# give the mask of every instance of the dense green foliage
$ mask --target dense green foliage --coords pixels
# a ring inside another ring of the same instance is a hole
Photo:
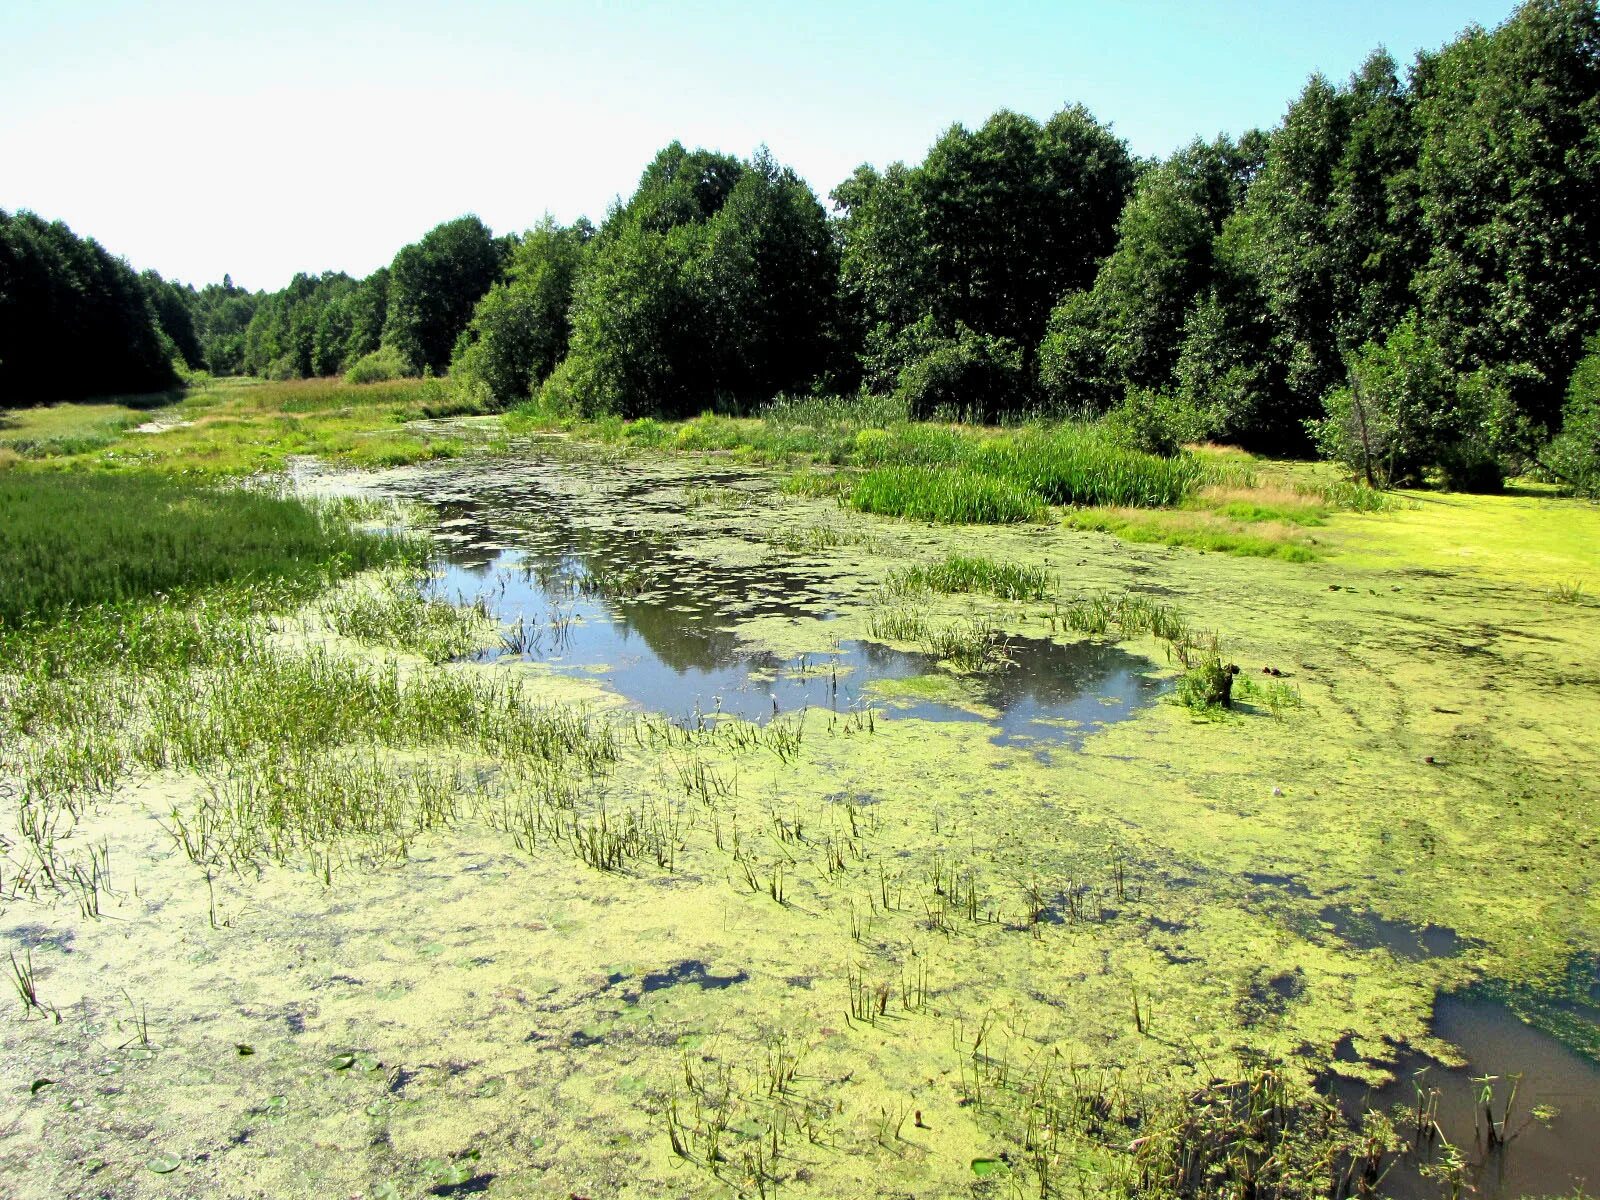
[[[1474,28],[1404,68],[1379,50],[1342,84],[1314,75],[1273,130],[1192,143],[1161,162],[1136,163],[1121,140],[1080,106],[1041,120],[1002,110],[975,129],[952,125],[917,165],[861,166],[833,190],[831,220],[808,186],[763,149],[748,160],[674,143],[660,152],[597,230],[585,220],[499,238],[471,215],[437,226],[368,278],[299,275],[280,292],[249,294],[227,280],[195,292],[149,273],[140,281],[96,246],[26,215],[6,219],[0,301],[12,352],[0,355],[0,378],[36,399],[160,385],[173,359],[190,368],[290,378],[350,372],[353,380],[450,371],[464,404],[626,417],[748,411],[783,393],[889,395],[910,416],[1001,420],[1028,413],[1109,414],[1117,442],[1162,454],[1209,437],[1289,452],[1316,446],[1372,480],[1488,484],[1535,463],[1572,482],[1587,407],[1565,400],[1586,339],[1600,322],[1600,15],[1593,0],[1527,0],[1495,31]],[[1549,449],[1566,421],[1574,433]]]
[[[1170,403],[1134,402],[1153,422],[1278,448],[1296,448],[1311,429],[1324,447],[1353,466],[1347,435],[1366,411],[1356,399],[1366,379],[1366,409],[1397,440],[1372,457],[1392,464],[1396,480],[1415,480],[1435,468],[1454,480],[1487,480],[1520,463],[1560,424],[1559,403],[1586,334],[1600,324],[1600,240],[1592,200],[1600,174],[1600,21],[1591,0],[1530,0],[1493,33],[1474,28],[1436,54],[1421,55],[1404,77],[1388,55],[1377,53],[1342,87],[1314,76],[1270,136],[1188,149],[1145,175],[1119,223],[1119,241],[1089,288],[1062,297],[1041,350],[1041,384],[1054,402],[1074,408],[1111,409],[1130,388],[1173,394]],[[1418,353],[1431,382],[1419,391],[1416,371],[1378,370],[1375,355],[1398,334],[1390,359]],[[1166,440],[1158,427],[1144,441]]]
[[[47,222],[30,213],[0,213],[0,405],[12,406],[119,393],[151,392],[175,385],[173,342],[162,333],[147,287],[123,260],[113,257],[95,241],[78,237],[65,224]]]
[[[382,335],[384,344],[394,346],[419,374],[425,369],[440,374],[448,365],[454,344],[471,317],[473,308],[499,276],[504,246],[495,240],[487,227],[475,216],[466,216],[438,226],[414,244],[404,247],[395,257],[390,269],[387,297],[387,312]]]
[[[688,414],[710,406],[750,406],[813,381],[828,360],[837,273],[834,248],[825,213],[806,185],[763,151],[748,162],[705,151],[690,152],[674,142],[647,168],[632,199],[610,215],[596,237],[572,300],[571,356],[546,388],[555,398],[587,412]]]
[[[1587,343],[1588,352],[1573,373],[1563,412],[1561,432],[1545,452],[1544,463],[1549,471],[1581,494],[1600,499],[1600,333]]]
[[[547,216],[512,252],[505,279],[491,287],[480,301],[454,350],[450,372],[461,387],[487,405],[502,408],[529,398],[567,354],[571,331],[571,307],[575,283],[594,229],[585,219],[565,229]]]
[[[343,571],[417,557],[419,550],[409,540],[353,529],[348,514],[332,506],[315,507],[261,490],[200,488],[153,476],[129,475],[42,474],[13,471],[0,474],[0,576],[9,582],[0,595],[0,629],[30,620],[53,620],[69,610],[186,593],[215,585],[279,581],[322,584],[330,570]]]
[[[955,125],[937,141],[919,167],[894,164],[881,173],[864,166],[832,194],[841,213],[842,284],[851,305],[865,376],[870,386],[894,387],[903,371],[935,343],[962,340],[964,330],[1013,343],[1030,363],[1053,303],[1064,292],[1090,283],[1098,260],[1114,246],[1116,221],[1134,181],[1134,165],[1125,145],[1080,107],[1065,109],[1044,123],[1003,110],[974,132]],[[1014,391],[1011,406],[1024,406],[1029,388]]]

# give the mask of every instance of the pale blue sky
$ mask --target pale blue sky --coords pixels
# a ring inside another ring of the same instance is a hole
[[[764,142],[823,195],[860,162],[916,161],[950,123],[976,124],[1000,107],[1040,116],[1081,101],[1142,154],[1164,154],[1195,137],[1274,125],[1314,70],[1342,80],[1380,43],[1404,64],[1419,47],[1436,48],[1473,21],[1491,27],[1511,13],[1511,0],[1344,0],[1309,4],[1148,0],[981,5],[940,2],[740,4],[425,3],[120,2],[116,0],[0,0],[0,209],[28,208],[66,222],[142,267],[198,284],[230,272],[244,286],[278,288],[297,270],[367,273],[437,222],[473,210],[499,232],[528,227],[547,209],[564,222],[585,213],[599,220],[612,197],[629,193],[653,152],[673,138],[745,155]]]

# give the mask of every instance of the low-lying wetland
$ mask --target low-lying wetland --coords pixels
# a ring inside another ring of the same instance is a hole
[[[1593,576],[1592,550],[1534,537],[1523,578],[1474,568],[1427,508],[1328,517],[1317,563],[1206,554],[1037,522],[977,530],[877,517],[780,488],[777,473],[703,458],[520,444],[508,452],[358,475],[301,470],[300,489],[414,506],[439,550],[421,578],[414,557],[338,583],[222,603],[203,591],[104,619],[129,659],[10,641],[1,690],[0,930],[12,952],[0,1080],[16,1114],[0,1133],[0,1172],[16,1195],[1172,1196],[1569,1195],[1596,1182],[1594,947],[1598,939],[1595,698],[1600,611],[1548,600],[1554,583]],[[1198,714],[1172,700],[1180,676],[1209,657],[1236,667],[1231,710]],[[1537,535],[1541,500],[1457,500],[1464,530],[1492,506]]]

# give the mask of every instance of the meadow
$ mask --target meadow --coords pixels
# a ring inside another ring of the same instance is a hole
[[[14,1195],[1362,1196],[1580,1195],[1600,1141],[1594,780],[1600,776],[1596,509],[1548,494],[1374,496],[1307,467],[1198,446],[1173,459],[1135,454],[1072,422],[977,428],[822,402],[791,402],[757,418],[587,423],[429,415],[434,388],[222,382],[173,406],[77,414],[102,442],[81,443],[69,409],[10,414],[7,437],[42,426],[0,477],[0,637],[0,915],[12,992],[0,1032],[0,1085],[18,1104],[0,1139],[0,1171]]]

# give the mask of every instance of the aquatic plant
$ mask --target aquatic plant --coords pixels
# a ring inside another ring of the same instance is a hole
[[[1043,513],[1043,503],[1034,495],[1004,479],[966,468],[940,469],[924,466],[897,466],[871,469],[854,482],[848,502],[859,511],[948,524],[1009,524],[1035,519]]]
[[[166,597],[191,596],[207,588],[271,579],[284,597],[310,594],[334,578],[378,565],[420,561],[424,551],[418,539],[359,529],[352,518],[369,515],[371,509],[352,502],[308,502],[259,489],[203,487],[153,476],[7,473],[0,477],[0,576],[8,581],[0,596],[0,632],[27,622],[50,623],[67,611]]]
[[[1223,663],[1217,654],[1209,654],[1193,664],[1179,679],[1175,693],[1176,700],[1185,707],[1195,711],[1231,708],[1234,678],[1239,673],[1236,665]]]
[[[390,569],[333,591],[319,602],[317,612],[324,625],[341,636],[404,649],[437,664],[465,655],[485,640],[489,619],[483,599],[470,606],[457,606],[422,593],[427,576],[417,571]]]
[[[952,554],[934,562],[915,566],[892,574],[885,586],[892,592],[913,592],[924,589],[944,593],[963,593],[982,592],[1011,600],[1045,599],[1057,581],[1046,568],[1003,563],[987,557]]]
[[[986,618],[972,618],[945,626],[925,629],[919,638],[923,650],[932,656],[950,663],[962,671],[975,672],[995,669],[1011,663],[1000,630]]]

